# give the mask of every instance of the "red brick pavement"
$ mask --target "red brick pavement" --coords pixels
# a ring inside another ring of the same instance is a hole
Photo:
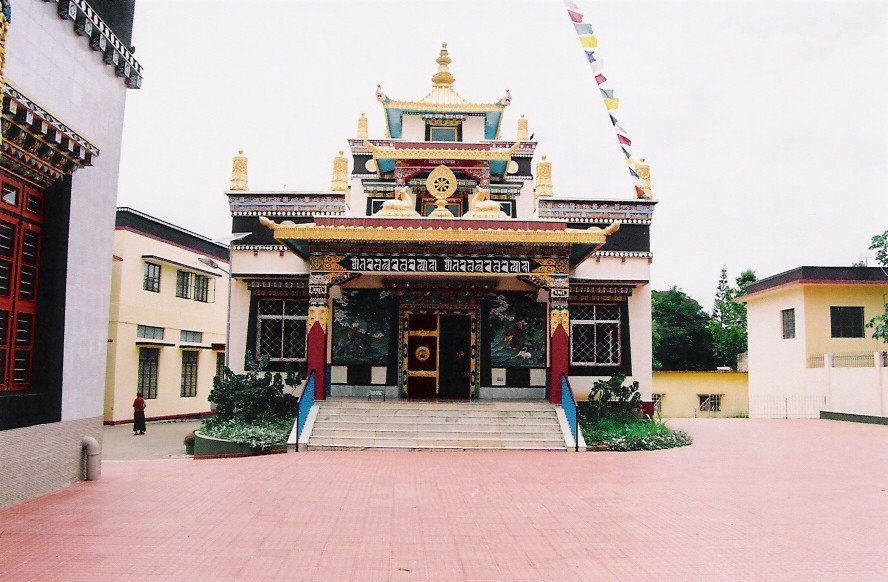
[[[888,427],[815,420],[766,421],[730,419],[672,421],[695,436],[694,446],[676,450],[638,453],[521,453],[315,452],[240,459],[105,462],[101,481],[80,484],[0,512],[0,580],[45,580],[417,580],[768,579],[886,579],[888,575]]]

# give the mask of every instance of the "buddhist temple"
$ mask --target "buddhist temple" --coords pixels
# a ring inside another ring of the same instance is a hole
[[[439,50],[428,93],[419,99],[395,99],[376,86],[377,114],[356,113],[356,133],[333,158],[330,188],[323,190],[275,191],[249,188],[246,153],[234,157],[229,196],[233,232],[243,236],[232,245],[230,363],[236,372],[247,359],[267,356],[269,370],[300,369],[314,377],[314,400],[384,392],[389,399],[523,399],[558,404],[562,397],[562,377],[569,378],[577,393],[586,393],[594,380],[620,373],[640,382],[643,399],[651,400],[650,227],[654,201],[618,191],[611,200],[561,196],[557,189],[557,162],[539,154],[528,128],[533,120],[514,114],[514,127],[503,123],[513,98],[507,89],[498,98],[476,103],[457,93],[446,43]]]

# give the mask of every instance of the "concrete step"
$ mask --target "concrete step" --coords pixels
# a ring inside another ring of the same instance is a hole
[[[485,438],[508,439],[553,439],[564,440],[560,431],[550,430],[532,432],[503,430],[498,429],[482,431],[439,430],[417,429],[390,430],[373,428],[359,430],[343,429],[331,429],[324,427],[320,427],[316,425],[312,433],[313,438],[329,437],[380,438],[406,438],[474,439],[480,437]]]
[[[519,432],[558,431],[558,425],[550,421],[529,423],[509,423],[477,422],[467,423],[461,422],[457,419],[421,420],[414,422],[406,422],[376,421],[364,419],[364,420],[347,421],[317,420],[314,426],[314,430],[322,429],[329,430],[416,430],[447,431],[451,430],[485,432],[505,430]]]
[[[512,448],[520,449],[529,448],[556,448],[565,449],[564,440],[560,437],[553,439],[482,438],[477,437],[462,439],[430,438],[408,438],[386,437],[367,438],[361,437],[316,437],[312,435],[309,446],[344,446],[361,448],[380,447],[416,449],[432,447],[444,447],[468,449],[473,448],[485,448],[489,449]]]
[[[435,410],[419,411],[411,409],[402,410],[360,411],[334,409],[330,410],[322,407],[319,411],[319,419],[329,419],[346,417],[351,418],[359,418],[363,417],[370,418],[463,418],[524,419],[540,418],[547,419],[554,416],[554,409],[544,410],[508,410],[504,411],[488,410],[475,410],[471,409],[461,410]]]
[[[376,444],[372,445],[362,446],[347,444],[325,445],[316,445],[309,442],[307,449],[313,451],[330,451],[334,450],[345,451],[368,450],[411,451],[464,451],[468,450],[477,451],[515,450],[530,451],[564,451],[567,449],[562,442],[559,446],[549,446],[535,447],[522,445],[518,446],[444,446],[432,445],[414,446],[380,445]]]

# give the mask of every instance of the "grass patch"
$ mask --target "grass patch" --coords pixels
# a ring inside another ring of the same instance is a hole
[[[596,419],[580,418],[580,426],[587,443],[593,445],[604,445],[608,450],[618,451],[657,450],[685,446],[691,444],[692,440],[688,433],[671,429],[662,422],[654,419],[640,419],[632,417],[605,417]]]
[[[221,420],[215,417],[204,419],[200,431],[208,436],[222,439],[249,446],[254,449],[261,451],[267,451],[275,445],[286,443],[293,425],[294,420],[290,419],[264,420],[259,420],[249,423],[235,419]]]

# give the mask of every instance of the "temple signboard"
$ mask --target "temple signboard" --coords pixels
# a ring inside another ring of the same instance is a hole
[[[455,257],[439,255],[404,256],[378,255],[356,255],[334,256],[312,256],[312,271],[336,271],[406,273],[471,273],[494,274],[550,274],[562,272],[568,268],[565,259],[545,257],[505,257],[483,256]]]

